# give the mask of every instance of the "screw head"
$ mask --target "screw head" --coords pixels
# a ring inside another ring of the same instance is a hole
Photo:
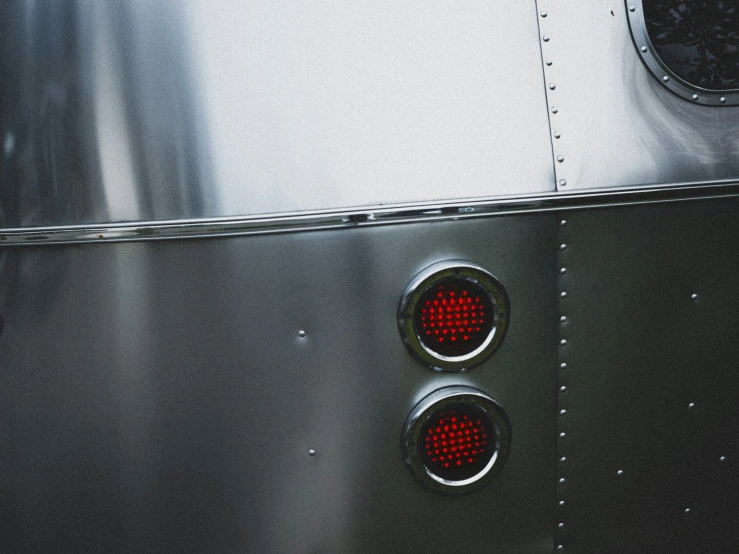
[[[662,79],[664,82],[668,82],[670,80],[669,76],[664,75]]]
[[[720,462],[724,462],[726,461],[726,457],[725,456],[721,456],[719,459]]]
[[[559,438],[562,439],[566,438],[566,433],[562,432],[561,434],[560,432]]]
[[[693,100],[696,101],[700,98],[699,97],[698,94],[693,94],[692,97]]]
[[[560,295],[561,298],[566,298],[568,293],[563,291]]]
[[[566,409],[562,409],[560,412],[560,415],[564,416],[564,415],[568,414],[567,413]],[[564,460],[565,459],[561,460],[564,461]]]
[[[551,111],[551,112],[555,114],[558,113],[558,109],[554,106],[552,106]]]
[[[562,463],[565,463],[567,461],[566,456],[565,458],[564,456],[560,458],[560,462]]]
[[[567,245],[564,243],[562,243],[560,246],[560,250],[564,251],[565,249],[566,251]]]
[[[306,335],[306,331],[304,330],[299,330],[298,335],[301,337],[305,337]]]
[[[568,389],[564,385],[560,387],[560,391],[564,393]]]
[[[559,502],[559,506],[563,506],[565,505],[565,501],[564,500],[560,500]]]
[[[725,103],[726,101],[726,97],[721,97],[720,100],[721,103]]]
[[[564,527],[564,523],[562,522],[561,521],[558,525],[558,529],[559,527],[560,529]]]
[[[308,452],[309,456],[315,456],[316,452],[314,449],[310,449]]]
[[[559,139],[561,137],[561,133],[557,131],[555,131],[553,135],[555,139]]]
[[[562,369],[566,369],[568,366],[566,362],[562,362],[560,365],[561,370]]]
[[[618,470],[617,473],[618,476],[623,476],[624,473],[623,470]]]
[[[551,38],[547,35],[543,35],[542,39],[544,42],[548,42],[550,39]]]
[[[565,274],[567,273],[567,269],[563,267],[563,268],[560,269],[560,274],[564,275]]]
[[[648,50],[647,46],[643,46],[639,49],[644,53],[646,53]]]
[[[546,60],[546,64],[547,66],[551,66],[552,64],[552,60],[548,60],[550,59]]]
[[[564,161],[564,157],[562,155],[558,155],[560,156],[557,156],[557,161],[561,163]]]
[[[695,408],[695,403],[690,403],[688,406],[689,409],[692,410]]]
[[[549,85],[548,85],[550,90],[554,90],[556,89],[556,85],[553,83],[549,83]]]
[[[567,224],[567,220],[563,219],[560,222],[560,226],[566,226]]]
[[[565,323],[567,321],[567,317],[565,316],[561,316],[560,318],[560,322],[563,323]]]
[[[695,293],[694,292],[691,296],[692,301],[693,300],[696,300],[698,297],[699,296]]]
[[[629,7],[629,11],[632,12],[636,11],[635,10],[635,6],[634,5],[630,5]]]
[[[566,481],[566,479],[564,478],[560,478],[559,481],[560,484],[564,484]]]
[[[563,187],[566,186],[567,183],[565,179],[562,179],[559,181],[559,185]]]
[[[548,17],[546,16],[548,15],[546,11],[541,11],[541,14],[540,14],[542,18]]]
[[[560,552],[564,550],[563,544],[562,546],[561,544],[557,546],[557,551],[561,551]]]
[[[685,511],[686,514],[688,514],[692,511],[691,510],[690,508],[686,508]]]

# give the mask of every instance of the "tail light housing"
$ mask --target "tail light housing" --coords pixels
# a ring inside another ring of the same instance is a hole
[[[437,390],[420,401],[409,414],[402,435],[402,445],[404,460],[416,476],[432,490],[449,494],[463,494],[482,487],[500,472],[508,455],[511,441],[511,430],[509,418],[503,409],[492,397],[474,387],[454,386]]]
[[[401,336],[410,353],[423,364],[440,371],[457,371],[472,368],[484,362],[498,349],[506,333],[509,317],[509,299],[502,285],[492,274],[481,267],[469,262],[455,260],[437,263],[427,268],[416,276],[406,288],[401,298],[398,313],[398,323]]]

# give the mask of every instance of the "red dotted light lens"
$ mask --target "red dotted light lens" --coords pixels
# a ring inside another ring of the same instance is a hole
[[[450,357],[459,357],[473,352],[483,344],[490,334],[494,327],[495,308],[487,292],[476,282],[463,278],[451,277],[435,284],[421,295],[414,316],[414,324],[417,335],[427,348],[440,355]]]
[[[437,476],[448,481],[459,481],[473,477],[485,469],[496,451],[495,425],[485,411],[475,406],[460,403],[447,406],[442,410],[434,414],[422,427],[418,444],[419,454],[426,468]]]

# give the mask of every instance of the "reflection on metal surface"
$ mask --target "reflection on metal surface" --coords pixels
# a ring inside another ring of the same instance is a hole
[[[629,5],[637,6],[636,0],[606,7],[602,2],[568,2],[545,6],[540,0],[539,7],[547,10],[547,17],[538,17],[542,32],[550,37],[549,42],[540,42],[545,62],[543,66],[546,82],[556,83],[556,90],[547,89],[555,159],[561,155],[564,162],[554,164],[559,190],[578,190],[608,187],[646,186],[653,184],[678,183],[739,178],[739,107],[731,106],[719,110],[679,98],[656,80],[640,58],[642,43],[635,48],[629,28],[629,20],[636,12],[629,11]]]
[[[733,2],[687,2],[683,0],[626,0],[627,10],[631,32],[638,52],[645,64],[660,83],[679,96],[698,104],[714,106],[739,105],[739,10]]]
[[[504,338],[508,327],[510,306],[507,293],[499,281],[490,273],[478,265],[459,260],[447,260],[428,267],[414,277],[403,293],[398,310],[398,325],[402,340],[411,354],[424,365],[440,371],[458,371],[473,368],[483,363],[498,349]]]
[[[0,340],[0,510],[3,554],[27,552],[283,552],[306,554],[321,552],[457,552],[463,536],[467,551],[551,553],[553,506],[555,406],[556,303],[540,301],[554,296],[553,214],[459,221],[451,225],[433,223],[215,240],[172,241],[0,249],[16,262],[17,271],[2,273],[4,331]],[[398,337],[396,315],[398,293],[417,270],[452,254],[496,269],[521,314],[511,321],[506,347],[496,354],[496,370],[432,375],[410,358]],[[455,503],[454,533],[439,533],[439,514],[448,509],[450,498],[430,493],[409,474],[399,451],[402,424],[416,403],[437,388],[461,384],[492,393],[516,425],[515,451],[496,480]]]
[[[554,187],[533,7],[513,0],[491,4],[483,0],[429,7],[418,3],[347,3],[340,0],[303,1],[117,0],[4,0],[0,20],[0,208],[0,228],[224,217],[552,191]]]
[[[739,196],[739,186],[732,181],[702,184],[594,190],[582,193],[540,195],[461,202],[419,204],[368,208],[364,210],[298,213],[259,217],[231,218],[173,221],[154,221],[131,224],[88,225],[40,228],[33,227],[0,230],[0,245],[8,246],[158,240],[252,235],[363,227],[442,220],[457,220],[523,213],[553,212],[564,209],[573,210],[648,203],[659,203]]]
[[[402,446],[404,460],[416,477],[432,490],[448,494],[463,494],[479,489],[501,472],[507,458],[511,442],[511,424],[505,411],[493,398],[479,390],[464,386],[452,386],[435,391],[417,404],[408,416],[402,435]],[[444,428],[432,429],[435,424],[443,424]]]

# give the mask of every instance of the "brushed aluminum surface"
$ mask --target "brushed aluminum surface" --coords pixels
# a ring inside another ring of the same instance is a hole
[[[507,0],[493,4],[480,0],[453,3],[434,1],[348,3],[338,0],[159,0],[153,3],[130,0],[6,0],[0,16],[0,136],[0,228],[221,217],[554,191],[554,181],[534,4]]]
[[[0,340],[0,521],[4,552],[454,552],[464,543],[465,551],[551,552],[555,489],[556,315],[555,249],[556,221],[553,213],[463,221],[219,239],[1,248],[0,311],[5,325]],[[506,339],[494,357],[466,374],[443,374],[423,368],[410,356],[397,333],[397,307],[402,291],[415,274],[436,261],[465,258],[494,271],[504,284],[514,307]],[[483,489],[456,499],[433,493],[412,477],[403,460],[400,442],[404,421],[415,405],[435,389],[455,385],[473,386],[493,396],[508,412],[515,437],[503,472]]]
[[[739,107],[717,107],[697,105],[691,100],[685,100],[664,87],[643,63],[631,37],[628,21],[628,2],[569,2],[547,5],[539,0],[539,9],[546,9],[547,16],[539,18],[542,34],[549,39],[542,43],[546,81],[549,85],[547,93],[555,159],[562,158],[555,168],[559,191],[737,178],[739,174]]]
[[[559,443],[559,478],[565,481],[560,485],[556,537],[566,553],[665,552],[726,553],[739,551],[739,442],[735,439],[739,418],[739,291],[736,278],[739,256],[739,201],[704,202],[565,213],[559,239],[568,246],[560,255],[560,289],[568,294],[560,303],[560,336],[568,341],[560,350]]]

